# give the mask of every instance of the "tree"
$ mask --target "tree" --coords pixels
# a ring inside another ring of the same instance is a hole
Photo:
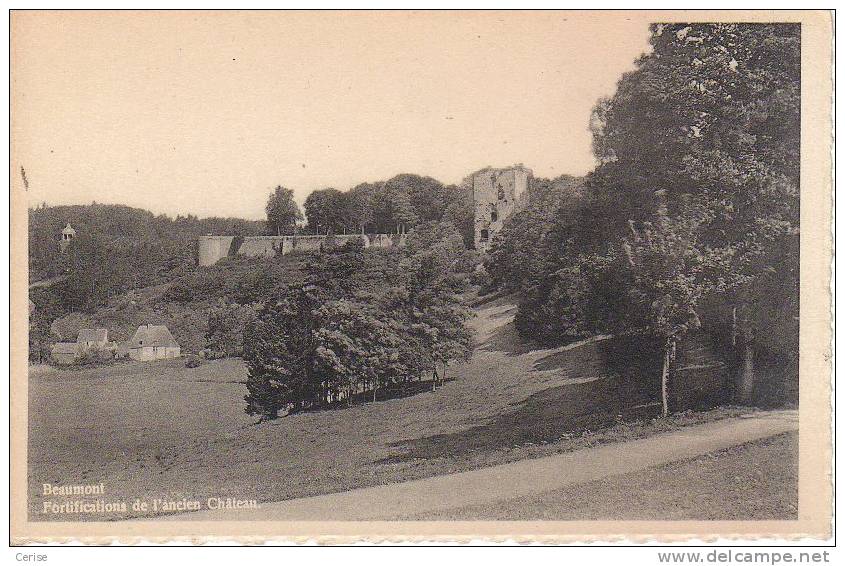
[[[403,330],[399,322],[387,313],[380,311],[375,305],[347,300],[328,302],[317,312],[323,322],[316,334],[317,350],[317,367],[327,393],[346,398],[347,404],[351,404],[353,393],[362,388],[371,390],[373,402],[377,400],[378,390],[392,383],[398,383],[410,370],[402,362],[399,352],[402,346]]]
[[[422,221],[440,221],[448,204],[446,197],[447,190],[442,183],[433,178],[412,174],[400,174],[388,180],[385,184],[387,190],[407,195],[410,207],[416,217]]]
[[[267,216],[268,229],[277,235],[290,234],[294,233],[296,224],[304,220],[301,210],[294,200],[292,190],[278,185],[269,198],[265,209]]]
[[[796,248],[788,242],[798,237],[800,86],[800,26],[793,24],[673,24],[651,26],[653,52],[638,61],[637,70],[624,76],[613,98],[598,105],[593,123],[595,147],[603,169],[620,175],[611,184],[638,187],[637,194],[654,191],[654,186],[665,190],[669,216],[681,215],[691,205],[708,211],[707,219],[697,227],[700,244],[718,258],[708,269],[707,278],[716,283],[713,290],[732,303],[735,343],[741,350],[736,389],[738,401],[750,402],[754,388],[755,322],[760,310],[754,307],[765,297],[761,283],[774,277],[793,286],[798,266],[798,256],[784,257],[779,250]],[[646,196],[639,209],[652,217],[659,203]]]
[[[466,247],[471,248],[474,244],[474,227],[475,217],[474,204],[472,192],[468,187],[463,187],[452,185],[445,187],[447,204],[443,214],[442,220],[450,223],[455,226],[463,238],[465,243]]]
[[[678,344],[688,331],[701,327],[698,305],[708,293],[712,284],[705,275],[710,260],[707,250],[700,247],[697,240],[699,228],[708,212],[688,210],[685,215],[669,218],[665,207],[660,207],[657,222],[646,222],[640,227],[630,224],[631,235],[621,241],[630,275],[626,286],[629,302],[625,311],[618,313],[617,326],[623,332],[639,332],[657,337],[664,345],[661,385],[662,416],[667,416],[670,410],[669,399],[669,382]]]
[[[372,199],[373,192],[375,191],[375,186],[367,183],[363,183],[354,187],[344,194],[343,213],[344,211],[344,223],[349,231],[359,231],[363,234],[367,225],[373,222]]]
[[[381,183],[374,192],[371,199],[371,203],[373,214],[373,220],[378,231],[383,232],[400,233],[409,229],[418,222],[419,218],[414,210],[407,192],[400,186],[395,185],[391,187]]]
[[[465,324],[470,314],[456,297],[456,274],[473,271],[475,265],[474,256],[466,250],[463,240],[452,225],[447,223],[428,222],[417,226],[409,235],[405,250],[407,257],[401,262],[401,268],[407,275],[407,295],[405,299],[411,335],[419,346],[418,364],[433,374],[432,387],[436,390],[438,381],[444,379],[448,364],[454,360],[468,360],[471,354],[471,336]],[[437,363],[443,366],[442,376],[438,372]]]
[[[315,404],[319,397],[319,385],[314,378],[314,370],[317,345],[314,336],[317,326],[317,318],[315,312],[318,307],[318,300],[311,287],[303,286],[293,290],[279,301],[266,304],[255,321],[245,327],[244,356],[248,370],[246,406],[246,414],[259,415],[264,419],[275,418],[280,410],[287,408],[295,411]]]
[[[628,332],[661,336],[667,380],[671,375],[671,346],[699,321],[703,331],[719,333],[723,325],[733,326],[731,344],[738,350],[726,359],[739,359],[734,387],[739,402],[749,402],[756,387],[755,362],[762,354],[757,331],[764,323],[762,306],[776,288],[782,296],[797,296],[800,84],[800,28],[792,24],[663,24],[651,26],[652,51],[638,59],[635,70],[623,76],[613,97],[598,102],[590,121],[598,167],[583,180],[580,197],[566,214],[562,205],[544,239],[551,243],[540,255],[545,265],[535,263],[530,243],[537,235],[507,227],[493,253],[499,255],[497,279],[523,288],[525,297],[517,313],[517,328],[533,336],[558,334],[563,340],[583,332]],[[790,311],[778,319],[779,348],[767,339],[769,352],[796,347],[797,303],[784,299],[780,303]],[[525,220],[544,224],[541,215]],[[537,328],[544,319],[548,328]]]
[[[553,237],[552,231],[557,220],[556,215],[561,205],[549,206],[548,199],[538,200],[538,204],[530,203],[526,209],[517,212],[506,219],[503,228],[492,240],[485,266],[494,283],[501,288],[511,291],[521,290],[529,287],[547,271],[559,253],[559,243]]]
[[[243,355],[244,349],[244,330],[255,318],[255,308],[250,305],[236,305],[222,304],[210,309],[208,313],[208,325],[206,335],[206,349],[210,352],[212,357],[238,357]]]
[[[304,204],[305,211],[309,227],[315,234],[327,234],[331,231],[337,233],[345,228],[345,221],[347,214],[344,209],[346,202],[343,193],[333,188],[316,190],[309,194]]]
[[[255,320],[247,324],[244,340],[244,356],[248,369],[247,413],[273,419],[284,408],[294,411],[323,406],[344,399],[349,405],[356,393],[369,392],[374,402],[386,387],[404,387],[425,373],[431,374],[434,389],[442,378],[438,373],[438,364],[445,371],[449,362],[469,357],[470,334],[465,325],[468,314],[456,296],[454,274],[471,268],[461,237],[448,224],[426,223],[410,234],[408,249],[364,251],[361,242],[353,242],[314,257],[309,261],[305,283],[286,287],[278,298],[268,301]]]

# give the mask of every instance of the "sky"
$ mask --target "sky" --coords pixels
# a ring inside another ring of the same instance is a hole
[[[262,219],[267,196],[277,184],[292,188],[300,204],[312,190],[329,187],[345,190],[361,182],[383,180],[401,172],[428,175],[446,183],[457,183],[477,168],[525,163],[537,176],[582,175],[594,168],[589,128],[590,112],[599,98],[612,95],[618,80],[648,48],[647,22],[636,13],[506,12],[392,12],[15,12],[12,17],[12,170],[26,169],[28,204],[121,203],[161,213]]]

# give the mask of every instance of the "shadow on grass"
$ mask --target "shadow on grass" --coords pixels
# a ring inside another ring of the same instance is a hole
[[[490,337],[479,345],[477,350],[491,352],[502,352],[511,356],[517,356],[532,351],[536,347],[526,342],[524,338],[520,337],[513,322],[509,322],[493,331]]]
[[[610,368],[607,359],[605,337],[595,337],[590,339],[574,340],[567,345],[564,350],[553,352],[534,362],[531,370],[540,372],[553,371],[559,371],[561,376],[581,378],[590,378],[610,376],[615,376],[616,372]]]
[[[654,399],[621,378],[603,378],[588,382],[555,387],[531,395],[513,411],[502,415],[485,424],[455,433],[437,435],[390,444],[402,452],[380,460],[375,463],[396,463],[420,459],[429,459],[464,456],[469,453],[490,452],[519,445],[552,442],[572,432],[592,431],[612,425],[621,420],[627,421],[653,417],[658,409],[650,404]]]

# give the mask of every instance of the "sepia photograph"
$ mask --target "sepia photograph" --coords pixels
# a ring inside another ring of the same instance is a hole
[[[724,537],[826,540],[833,536],[831,270],[833,13],[825,11],[346,11],[10,10],[10,79],[12,543],[213,540],[372,540],[662,541]]]

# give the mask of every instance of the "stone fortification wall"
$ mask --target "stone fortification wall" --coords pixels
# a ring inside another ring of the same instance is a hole
[[[400,247],[405,245],[406,238],[406,234],[369,234],[368,237],[369,243],[368,247],[381,248]]]
[[[342,245],[347,242],[362,239],[365,247],[387,248],[404,245],[406,235],[373,234],[369,235],[361,234],[348,234],[344,235],[261,236],[246,236],[235,253],[250,257],[272,257],[297,252],[322,251],[326,246],[333,246]],[[200,266],[209,266],[228,256],[234,240],[234,236],[204,236],[199,238],[198,247],[198,262]]]
[[[199,238],[198,247],[198,264],[202,266],[207,266],[212,265],[221,259],[227,256],[235,236],[204,236]]]

